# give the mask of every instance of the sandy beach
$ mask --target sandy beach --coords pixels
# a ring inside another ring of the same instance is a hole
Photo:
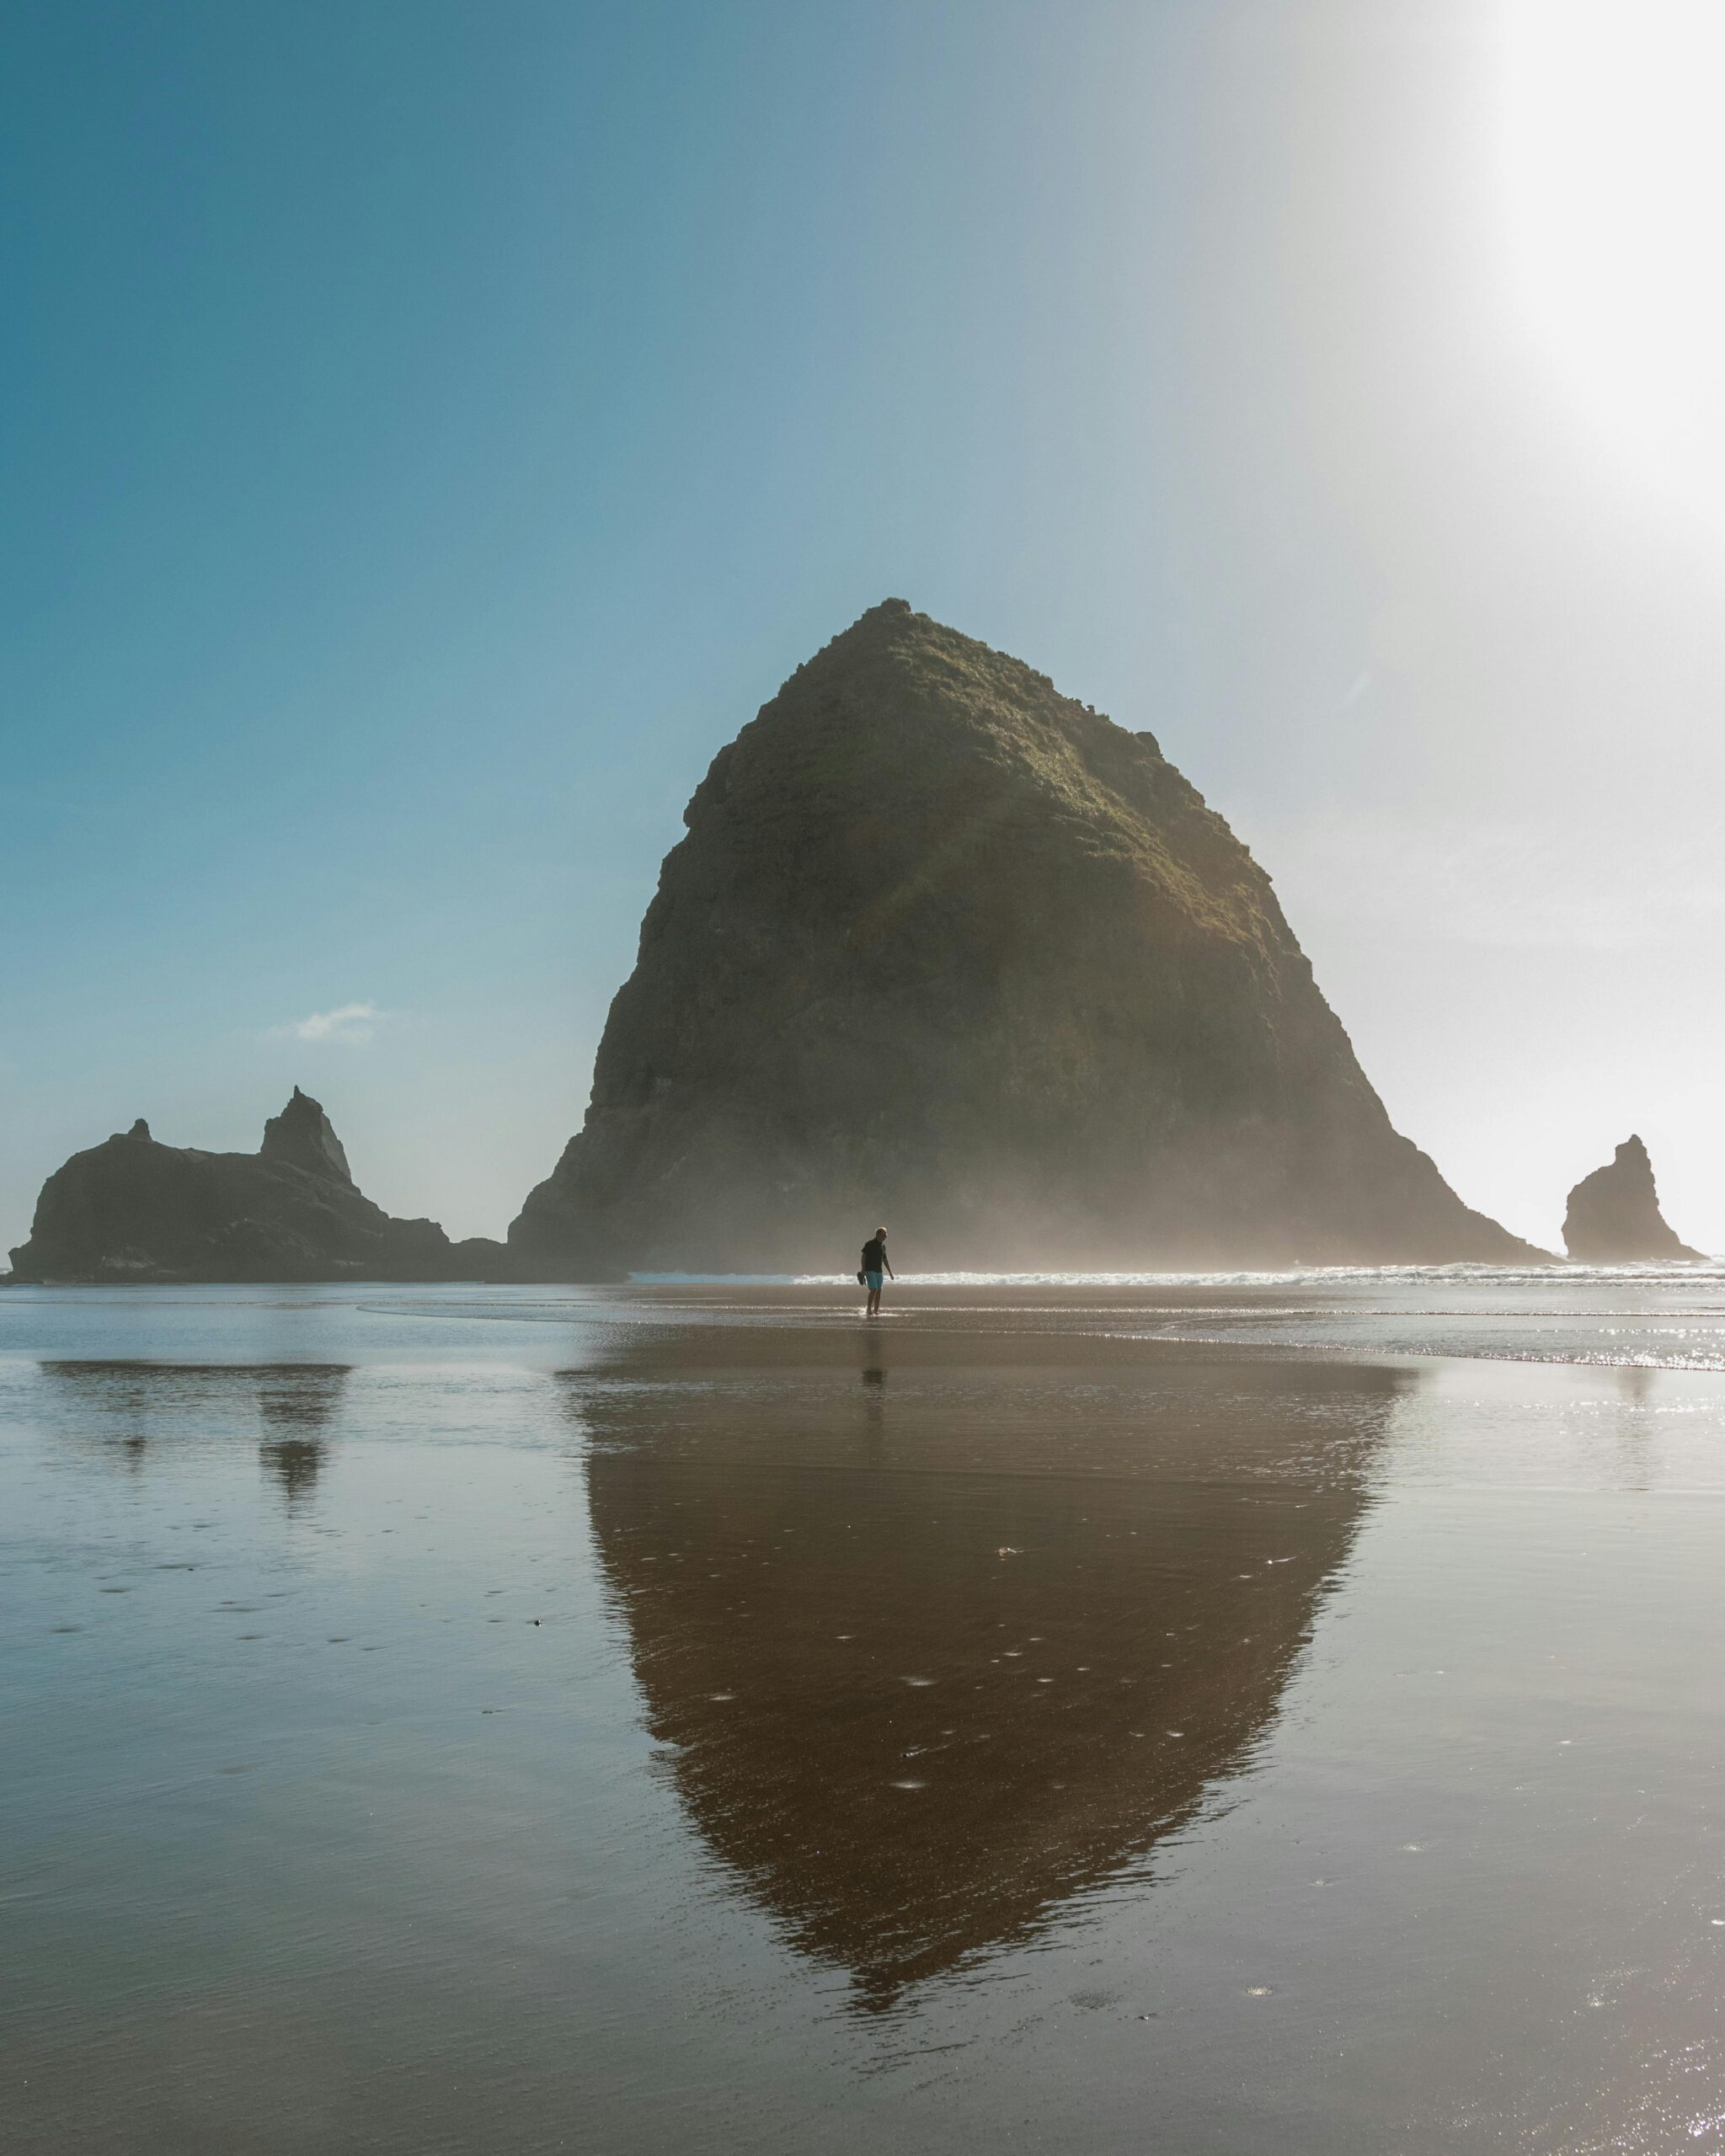
[[[868,1330],[831,1284],[595,1292],[227,1290],[8,1296],[3,1303],[7,1718],[20,1737],[7,1792],[5,2031],[21,2144],[36,2151],[766,2149],[949,2148],[1013,2136],[1063,2148],[1359,2149],[1663,2148],[1725,2104],[1714,2018],[1725,1897],[1712,1828],[1725,1746],[1716,1710],[1725,1374],[1669,1364],[1721,1358],[1720,1283],[1710,1278],[1409,1276],[1246,1282],[912,1286]]]

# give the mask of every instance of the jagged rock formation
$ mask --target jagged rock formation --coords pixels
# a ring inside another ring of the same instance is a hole
[[[633,1270],[833,1270],[879,1219],[894,1230],[895,1254],[923,1267],[1509,1260],[1543,1256],[1461,1202],[1426,1155],[1393,1129],[1282,915],[1267,876],[1147,735],[1127,733],[1025,666],[889,600],[806,663],[714,762],[692,800],[643,926],[638,965],[611,1008],[585,1126],[510,1229],[511,1245],[539,1277],[604,1278]]]
[[[296,1089],[282,1114],[269,1120],[259,1154],[218,1154],[158,1145],[142,1118],[126,1133],[72,1157],[43,1186],[29,1241],[12,1251],[14,1278],[23,1281],[256,1282],[360,1279],[420,1280],[513,1277],[504,1246],[480,1238],[453,1244],[434,1221],[393,1219],[355,1187],[342,1148],[320,1104]]]
[[[1700,1260],[1705,1254],[1684,1245],[1662,1217],[1649,1156],[1640,1136],[1634,1134],[1616,1149],[1613,1161],[1586,1176],[1569,1193],[1563,1230],[1566,1248],[1571,1259],[1601,1263]]]
[[[322,1106],[296,1086],[289,1103],[280,1115],[266,1120],[259,1157],[283,1161],[334,1181],[352,1189],[355,1186],[344,1151]]]

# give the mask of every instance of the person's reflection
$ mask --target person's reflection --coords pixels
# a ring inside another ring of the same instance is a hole
[[[882,1418],[888,1372],[834,1340],[820,1370],[804,1332],[779,1369],[735,1367],[745,1343],[721,1343],[729,1367],[702,1369],[686,1345],[676,1369],[662,1336],[598,1382],[568,1378],[586,1428],[591,1518],[655,1735],[672,1747],[678,1793],[706,1839],[802,1949],[850,1968],[865,2005],[888,2006],[905,1985],[1023,1933],[1055,1905],[1144,1851],[1191,1812],[1207,1781],[1236,1769],[1266,1725],[1367,1503],[1365,1468],[1405,1378],[1390,1373],[1169,1361],[1165,1369],[954,1369],[906,1339],[895,1343],[891,1417]]]
[[[871,1329],[858,1335],[858,1348],[861,1358],[860,1375],[865,1416],[871,1438],[878,1438],[883,1430],[887,1374],[884,1357],[884,1335]]]

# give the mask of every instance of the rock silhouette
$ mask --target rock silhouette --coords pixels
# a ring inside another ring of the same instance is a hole
[[[75,1155],[47,1179],[38,1202],[30,1239],[11,1252],[15,1278],[24,1281],[244,1282],[359,1279],[422,1280],[503,1277],[509,1263],[502,1245],[480,1239],[452,1244],[436,1222],[395,1219],[358,1192],[342,1148],[320,1104],[297,1089],[281,1114],[270,1119],[259,1154],[220,1154],[159,1145],[141,1118],[128,1132]]]
[[[1662,1216],[1649,1156],[1640,1136],[1632,1134],[1616,1148],[1612,1161],[1582,1179],[1569,1193],[1563,1230],[1566,1248],[1570,1258],[1600,1263],[1701,1259],[1704,1254],[1683,1244]]]
[[[1058,692],[1030,668],[889,600],[806,663],[716,760],[693,798],[643,925],[637,967],[611,1007],[585,1125],[510,1230],[525,1267],[540,1278],[611,1278],[629,1270],[831,1270],[876,1219],[921,1267],[1499,1260],[1543,1256],[1460,1201],[1429,1157],[1393,1129],[1284,917],[1267,875],[1156,745]]]

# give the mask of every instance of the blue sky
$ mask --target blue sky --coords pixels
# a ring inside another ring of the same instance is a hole
[[[1703,990],[1721,905],[1699,782],[1717,773],[1716,550],[1558,399],[1503,301],[1494,225],[1492,8],[1186,0],[585,5],[407,0],[0,7],[8,48],[0,179],[10,333],[0,345],[4,562],[0,1244],[19,1240],[43,1175],[140,1113],[169,1142],[248,1148],[294,1082],[323,1098],[371,1195],[462,1232],[499,1232],[581,1118],[597,1035],[683,804],[709,759],[804,655],[889,593],[1019,654],[1166,748],[1260,853],[1391,1110],[1472,1200],[1549,1239],[1568,1182],[1640,1127],[1685,1232],[1725,1245],[1725,1166],[1706,1073],[1723,1041]],[[305,1021],[357,1005],[374,1013],[303,1034]]]

